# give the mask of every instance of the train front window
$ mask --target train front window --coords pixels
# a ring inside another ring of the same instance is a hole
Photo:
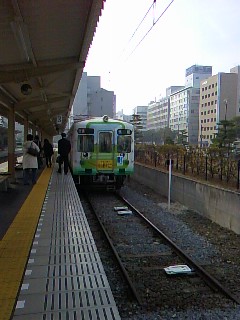
[[[120,135],[119,137],[118,135],[117,142],[117,152],[122,153],[130,153],[131,151],[131,136]]]
[[[77,151],[80,152],[94,152],[94,136],[92,135],[79,135],[78,138],[77,147]]]
[[[110,132],[100,132],[99,135],[99,152],[105,153],[109,153],[112,152],[112,133]]]

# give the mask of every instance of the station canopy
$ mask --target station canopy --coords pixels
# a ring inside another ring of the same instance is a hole
[[[105,0],[42,0],[38,1],[22,0],[5,0],[0,2],[0,115],[7,117],[14,109],[16,122],[23,123],[27,122],[47,135],[53,136],[64,130],[69,116],[74,98],[82,75],[83,70]]]

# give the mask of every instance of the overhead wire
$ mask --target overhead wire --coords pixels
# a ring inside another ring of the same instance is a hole
[[[146,33],[143,37],[138,43],[129,55],[126,60],[130,57],[137,48],[149,33],[152,29],[157,23],[163,15],[174,1],[175,0],[172,0],[168,5],[157,19],[156,21],[153,21],[153,25],[151,27]]]
[[[133,38],[140,27],[142,23],[143,23],[150,11],[153,6],[153,9],[155,5],[156,7],[156,0],[153,0],[153,2],[145,14],[141,21],[138,25],[130,38],[127,43],[125,47],[120,55],[120,57],[122,56],[129,44]],[[111,72],[112,71],[109,71],[109,75]]]
[[[156,2],[156,0],[154,0],[152,4],[149,8],[148,10],[139,24],[133,33],[131,37],[128,42],[129,43],[132,39],[143,22],[147,16],[149,12]]]

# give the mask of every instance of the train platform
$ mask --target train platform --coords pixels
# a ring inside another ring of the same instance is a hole
[[[1,200],[6,199],[0,202],[0,217],[10,215],[8,222],[12,219],[11,223],[4,221],[6,230],[2,229],[2,235],[0,243],[0,320],[68,319],[103,320],[112,319],[116,320],[120,319],[119,313],[106,276],[77,191],[70,173],[66,175],[57,173],[57,167],[42,169],[37,182],[34,186],[25,186],[21,183],[16,184],[7,192],[0,192]]]

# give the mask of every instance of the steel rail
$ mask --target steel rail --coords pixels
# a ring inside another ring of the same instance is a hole
[[[238,297],[227,289],[222,286],[220,282],[205,270],[189,256],[167,236],[160,230],[147,218],[136,208],[127,200],[118,193],[116,193],[121,200],[125,203],[141,217],[146,222],[162,237],[170,244],[176,254],[181,257],[184,261],[186,261],[188,265],[198,273],[205,282],[210,287],[215,291],[219,291],[221,292],[226,296],[238,304],[240,304],[240,298]]]
[[[134,285],[129,276],[127,271],[124,266],[119,255],[118,254],[110,237],[108,234],[106,229],[96,213],[96,212],[90,201],[88,196],[85,193],[85,197],[87,200],[92,212],[93,212],[97,219],[99,224],[101,227],[113,252],[115,257],[117,260],[122,272],[124,275],[129,286],[139,305],[143,305],[143,304],[140,298]]]

